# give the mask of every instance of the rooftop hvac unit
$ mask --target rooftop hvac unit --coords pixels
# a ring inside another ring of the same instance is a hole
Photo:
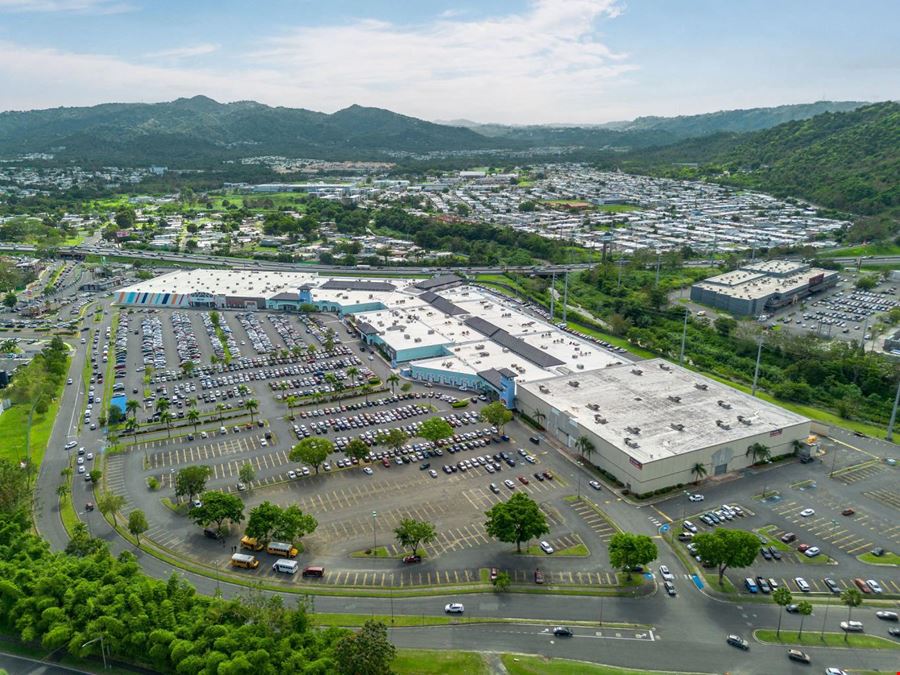
[[[722,420],[716,420],[716,425],[721,428],[727,430],[731,428],[730,425]]]
[[[584,369],[584,365],[582,364],[576,364],[576,368],[580,370],[582,370]]]
[[[429,329],[427,333],[429,335],[431,335],[435,333],[436,332],[432,329]]]
[[[595,423],[603,425],[607,424],[607,419],[601,415],[597,414],[598,415],[594,415],[594,419]]]
[[[479,344],[475,345],[476,350],[477,349],[484,349],[484,344]]]
[[[630,427],[626,427],[626,431],[635,435],[639,435],[640,433],[640,428],[635,426],[628,426]]]
[[[631,373],[637,375],[637,376],[641,376],[643,372],[642,370],[638,368],[635,368],[631,370]]]
[[[539,385],[539,391],[544,394],[549,394],[550,391],[549,388],[544,385]]]
[[[662,369],[666,371],[670,371],[672,369],[671,368],[668,364],[664,363],[660,363],[659,366]]]
[[[570,380],[569,382],[568,380],[568,385],[574,388],[575,388],[579,387],[580,383],[578,381],[574,380]]]
[[[599,409],[599,405],[596,403],[588,403],[586,407],[591,410],[596,411],[600,410]]]
[[[669,395],[668,398],[671,401],[675,403],[679,403],[681,401],[681,397],[676,395]]]
[[[413,341],[416,343],[421,343],[422,339],[418,337]]]
[[[685,427],[684,424],[677,423],[673,423],[669,425],[672,429],[681,432],[683,432]]]
[[[749,418],[745,417],[741,415],[737,415],[737,419],[740,423],[748,426],[752,425],[752,420]]]
[[[704,383],[695,383],[695,388],[701,390],[708,390],[708,384]]]
[[[624,442],[628,447],[633,448],[638,448],[639,444],[637,442],[630,438],[625,438]]]
[[[509,351],[509,349],[507,348],[503,348],[502,351],[502,353],[508,353]]]
[[[718,399],[717,404],[724,409],[730,409],[732,408],[731,404],[723,400],[719,400]]]

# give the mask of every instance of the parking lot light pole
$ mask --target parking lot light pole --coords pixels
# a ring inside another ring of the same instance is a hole
[[[373,535],[373,556],[375,555],[376,543],[376,522],[377,512],[373,510],[372,513]]]

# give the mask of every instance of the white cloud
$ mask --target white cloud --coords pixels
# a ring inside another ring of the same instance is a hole
[[[279,37],[259,41],[253,54],[225,53],[215,67],[203,68],[183,66],[178,59],[210,53],[216,45],[202,44],[145,55],[140,63],[108,55],[77,53],[0,42],[0,89],[17,108],[94,104],[101,101],[162,100],[202,93],[223,101],[255,99],[268,104],[311,108],[329,112],[354,103],[383,107],[428,119],[470,118],[478,120],[522,123],[548,121],[573,122],[603,121],[609,106],[607,89],[637,67],[596,38],[596,25],[602,18],[615,16],[619,10],[614,0],[535,0],[524,13],[486,18],[441,17],[425,25],[404,26],[370,19],[347,24],[296,28]]]
[[[103,14],[118,13],[133,10],[132,6],[118,0],[0,0],[0,11],[53,13],[57,12]]]
[[[172,60],[176,60],[205,55],[218,51],[220,47],[219,45],[210,43],[201,43],[196,45],[145,53],[145,57],[152,59]]]

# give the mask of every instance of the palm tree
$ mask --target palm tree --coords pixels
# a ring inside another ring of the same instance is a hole
[[[326,330],[325,335],[325,339],[323,345],[326,352],[331,352],[334,348],[334,339],[335,333],[333,329],[329,327]]]
[[[813,611],[813,607],[811,603],[807,601],[803,600],[798,603],[797,610],[801,617],[801,621],[799,630],[798,635],[798,639],[802,641],[802,635],[803,625],[805,617],[810,615]]]
[[[694,478],[694,483],[695,485],[707,475],[707,470],[705,466],[702,462],[699,462],[694,464],[691,470],[691,473]]]
[[[156,401],[155,408],[157,412],[162,413],[169,410],[170,403],[167,398],[161,398]]]
[[[316,350],[317,349],[315,344],[309,344],[307,347],[307,351],[310,357],[314,356],[314,354]]]
[[[238,386],[238,391],[239,395],[244,396],[248,395],[250,392],[250,390],[246,385],[242,384]]]
[[[286,404],[289,409],[289,419],[294,420],[293,408],[298,404],[299,400],[297,396],[292,394],[287,396],[284,400]]]
[[[114,527],[117,527],[117,512],[125,506],[126,500],[124,496],[105,491],[97,500],[97,507],[105,516],[111,514],[114,522]]]
[[[749,446],[746,451],[745,456],[753,458],[751,460],[754,464],[766,461],[770,458],[770,452],[769,447],[757,442]]]
[[[70,487],[69,482],[65,481],[59,484],[57,488],[56,493],[60,501],[63,502],[70,493]]]
[[[192,361],[185,361],[181,366],[182,371],[185,377],[190,377],[195,367],[195,363]]]
[[[591,440],[585,436],[580,436],[576,441],[575,445],[583,458],[586,454],[589,460],[596,447]]]
[[[792,602],[792,596],[789,589],[782,587],[777,589],[773,592],[772,597],[776,604],[778,604],[780,608],[779,613],[779,621],[777,630],[777,634],[780,638],[780,631],[783,613],[783,609]]]
[[[391,388],[392,396],[395,392],[395,388],[396,384],[400,382],[400,377],[396,373],[392,373],[387,377],[387,381]]]
[[[168,438],[171,438],[171,423],[173,419],[173,415],[166,409],[160,413],[160,421],[166,425]]]
[[[136,412],[140,406],[139,402],[130,398],[126,403],[126,414],[131,412],[132,417],[136,419]]]
[[[223,414],[226,409],[225,405],[222,403],[217,403],[215,407],[216,412],[218,412],[218,419],[220,422],[223,418]]]
[[[371,392],[373,387],[367,383],[360,386],[360,391],[364,394],[366,403],[368,403],[368,396]]]
[[[244,406],[247,410],[250,416],[251,422],[253,421],[254,412],[258,407],[258,401],[252,398],[245,401]]]
[[[351,380],[351,386],[355,386],[357,377],[360,371],[356,366],[352,366],[347,369],[347,375]]]
[[[862,593],[856,588],[847,588],[841,593],[840,598],[842,603],[848,606],[848,621],[850,620],[852,613],[852,609],[861,605],[863,600]],[[845,630],[845,642],[847,639],[847,633]]]
[[[200,417],[199,411],[195,408],[190,408],[187,412],[186,417],[193,425],[196,434],[198,424]]]

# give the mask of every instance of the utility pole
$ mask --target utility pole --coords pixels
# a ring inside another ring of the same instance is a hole
[[[756,362],[753,382],[751,395],[755,397],[757,388],[758,378],[760,366],[762,346],[763,340],[762,335],[760,335],[758,346],[758,350]]]
[[[686,333],[688,317],[691,311],[685,306],[685,311],[683,329],[680,351],[679,361],[679,365],[683,365],[686,339]]]
[[[566,268],[564,276],[564,293],[562,315],[562,319],[564,323],[566,322],[567,312],[568,283],[569,270]]]
[[[655,287],[659,286],[660,267],[661,259],[661,255],[660,251],[657,251],[657,261],[656,268],[655,283]]]
[[[552,276],[550,295],[550,318],[552,322],[555,317],[554,309],[555,307],[555,287],[556,273],[553,271]]]
[[[893,430],[896,419],[898,404],[900,401],[900,381],[898,381],[898,386],[892,411],[887,430],[886,440],[893,443]]]
[[[861,350],[864,355],[865,352],[865,337],[868,327],[869,316],[867,315],[865,318],[860,339],[861,345]]]
[[[375,555],[376,543],[376,522],[377,512],[373,510],[372,513],[373,535],[373,556]]]

